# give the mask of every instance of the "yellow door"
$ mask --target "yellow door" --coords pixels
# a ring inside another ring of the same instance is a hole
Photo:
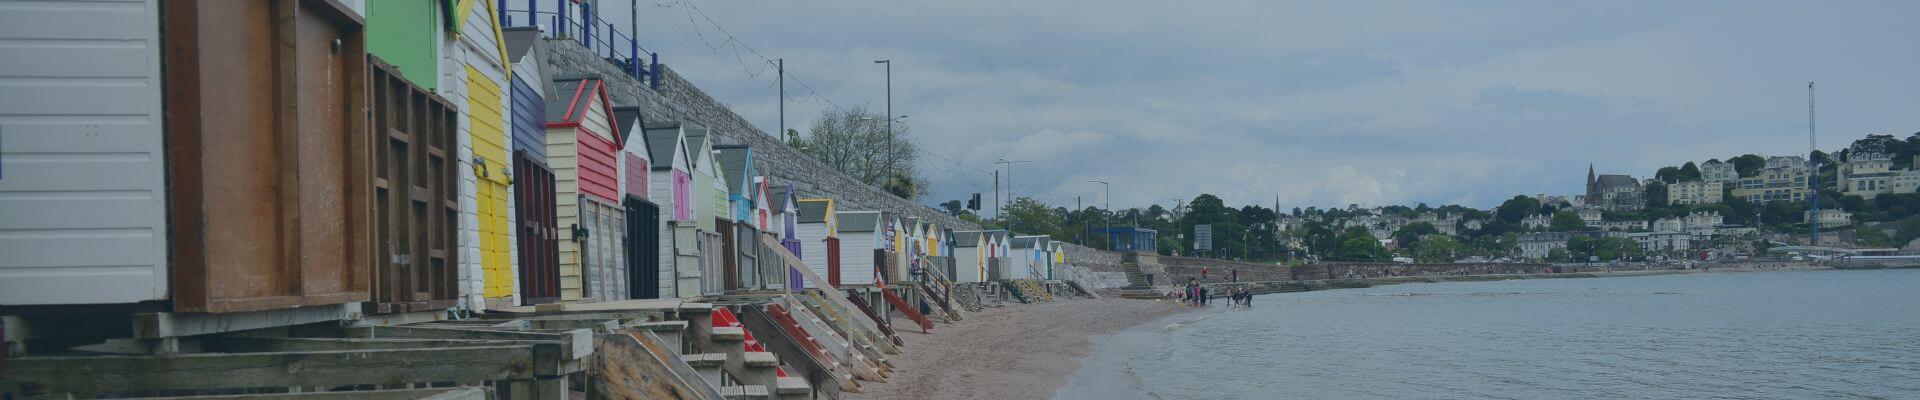
[[[511,224],[507,204],[511,192],[507,186],[508,163],[500,85],[469,64],[466,71],[472,147],[477,168],[482,168],[476,191],[485,298],[511,297],[513,290],[513,277],[509,250],[511,245],[508,234]]]

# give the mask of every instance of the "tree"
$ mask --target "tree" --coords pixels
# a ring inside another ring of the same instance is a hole
[[[907,178],[895,185],[902,188],[919,187],[917,163],[920,152],[906,125],[894,124],[892,134],[887,133],[885,118],[862,107],[824,110],[812,123],[807,137],[793,136],[789,141],[801,152],[866,184],[883,187],[895,175]],[[903,183],[915,183],[910,186]]]
[[[939,204],[942,210],[946,211],[950,215],[959,215],[964,209],[964,203],[959,200],[950,200]]]
[[[1044,203],[1029,197],[1021,197],[1014,200],[1003,207],[1003,223],[1014,232],[1021,234],[1042,235],[1052,235],[1062,230],[1062,220],[1049,206]]]
[[[1631,239],[1623,238],[1593,238],[1585,236],[1575,236],[1567,242],[1566,247],[1573,257],[1573,261],[1584,261],[1595,259],[1602,261],[1634,261],[1644,259],[1645,253],[1638,243]]]
[[[1892,135],[1870,135],[1852,142],[1846,150],[1849,155],[1873,153],[1894,156],[1907,152],[1907,143],[1896,138]]]
[[[789,127],[784,133],[784,141],[791,147],[802,150],[803,154],[805,152],[804,147],[805,143],[801,138],[799,132]]]
[[[1552,248],[1549,252],[1546,258],[1548,262],[1569,262],[1573,261],[1573,255],[1564,248]]]
[[[1429,235],[1434,235],[1439,233],[1438,229],[1429,223],[1423,222],[1418,222],[1409,224],[1403,226],[1391,235],[1397,245],[1401,248],[1412,248]]]
[[[1449,236],[1436,234],[1426,236],[1420,239],[1411,253],[1416,262],[1429,263],[1451,262],[1459,255],[1466,252],[1465,246]]]
[[[1681,181],[1697,181],[1702,179],[1702,173],[1696,164],[1690,161],[1683,164],[1679,169],[1679,177]]]
[[[1553,214],[1548,229],[1553,232],[1560,232],[1583,231],[1589,228],[1579,216],[1577,212],[1570,210],[1562,210]]]
[[[928,187],[918,180],[912,177],[897,172],[890,175],[888,179],[881,185],[882,189],[896,196],[906,199],[913,199],[925,194],[930,193]]]
[[[1870,228],[1864,226],[1856,230],[1856,237],[1860,245],[1871,247],[1889,247],[1895,245],[1894,241],[1881,228]]]
[[[1338,261],[1380,262],[1380,261],[1391,261],[1391,253],[1379,243],[1377,239],[1368,234],[1349,237],[1343,241],[1339,249],[1333,257]]]
[[[1753,154],[1747,154],[1729,159],[1728,162],[1734,164],[1737,174],[1741,177],[1750,177],[1758,175],[1759,171],[1765,167],[1766,162],[1766,158]]]
[[[1667,167],[1663,167],[1657,170],[1655,175],[1655,179],[1661,182],[1674,183],[1681,180],[1681,168],[1669,166]]]
[[[1505,201],[1500,206],[1496,208],[1495,214],[1500,221],[1510,224],[1518,224],[1525,218],[1532,215],[1540,209],[1540,202],[1534,198],[1521,195],[1517,195],[1512,198]]]
[[[1658,208],[1668,205],[1669,190],[1666,183],[1658,182],[1651,182],[1644,187],[1644,195],[1645,207],[1650,208]]]

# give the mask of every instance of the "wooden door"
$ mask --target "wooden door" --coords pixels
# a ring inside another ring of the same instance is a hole
[[[734,224],[724,219],[716,218],[715,230],[719,231],[722,251],[719,257],[721,265],[723,280],[723,290],[737,290],[741,288],[740,282],[739,265],[737,261],[738,247],[734,241],[735,235]]]
[[[658,206],[639,197],[628,195],[625,199],[626,216],[629,241],[626,251],[626,261],[628,272],[630,297],[637,299],[655,299],[661,297],[659,289],[661,282],[659,263],[660,237],[660,218]]]
[[[836,287],[841,286],[840,243],[839,238],[835,237],[830,237],[826,239],[827,249],[826,253],[829,285]]]
[[[554,176],[551,169],[524,150],[518,150],[516,154],[514,168],[516,207],[519,248],[518,260],[520,264],[519,277],[522,305],[528,305],[555,302],[559,300],[558,237],[555,203]]]

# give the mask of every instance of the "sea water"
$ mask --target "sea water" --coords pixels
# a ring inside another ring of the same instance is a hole
[[[1097,339],[1094,350],[1055,399],[1529,399],[1711,398],[1716,399],[1840,398],[1920,398],[1920,270],[1715,273],[1611,278],[1415,284],[1257,296],[1252,309],[1229,310],[1219,305],[1198,313],[1188,313]]]

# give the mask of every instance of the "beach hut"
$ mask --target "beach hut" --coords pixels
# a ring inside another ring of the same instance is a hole
[[[775,249],[768,247],[762,237],[752,237],[743,241],[755,254],[758,288],[775,290],[784,289],[788,276],[784,260],[774,253]],[[771,177],[760,175],[750,179],[754,184],[753,209],[750,213],[755,229],[759,235],[773,239],[776,244],[786,237],[779,231],[780,227],[773,224],[773,204],[776,200],[771,195]]]
[[[658,275],[657,290],[661,297],[687,298],[698,296],[697,248],[694,240],[696,236],[693,197],[693,159],[681,122],[659,122],[646,125],[645,134],[653,162],[650,166],[649,199],[661,209],[663,220],[658,229]]]
[[[617,157],[623,148],[603,82],[596,78],[563,78],[554,81],[558,95],[548,101],[546,116],[548,160],[555,174],[557,224],[561,231],[559,245],[562,300],[596,299],[601,300],[624,299],[626,295],[623,255],[618,239],[624,230],[624,208],[619,205]]]
[[[952,251],[955,267],[951,279],[956,283],[962,283],[983,282],[987,280],[987,268],[988,250],[991,246],[991,241],[985,231],[955,231],[952,235]]]
[[[773,213],[771,222],[774,227],[772,231],[778,234],[780,242],[786,250],[796,256],[804,256],[798,234],[799,211],[796,196],[790,182],[773,193],[772,203]],[[795,288],[803,279],[797,271],[782,271],[787,278],[781,281],[782,289]],[[774,257],[774,261],[781,265],[786,264],[778,257]]]
[[[884,279],[887,284],[909,281],[908,271],[916,260],[916,227],[918,223],[917,218],[891,213],[886,213],[889,217],[888,241],[890,245],[889,256],[882,265],[881,277],[876,279]]]
[[[1033,249],[1038,239],[1033,236],[1016,236],[1011,238],[1008,245],[1010,252],[1007,258],[1010,262],[1008,279],[1033,279],[1032,264],[1035,257]]]
[[[840,262],[840,241],[838,235],[839,222],[833,199],[797,199],[796,204],[796,238],[800,247],[799,255],[803,262],[817,275],[828,279],[830,284],[838,286]],[[803,288],[814,288],[813,283],[802,281]]]
[[[761,229],[757,222],[755,202],[759,191],[752,160],[752,148],[745,145],[714,145],[715,156],[722,182],[729,184],[726,210],[730,215],[725,220],[716,220],[722,243],[722,275],[725,290],[751,290],[763,288],[759,278],[757,249]]]
[[[510,183],[514,191],[509,205],[515,221],[510,232],[515,244],[515,275],[518,281],[516,296],[520,305],[548,303],[560,300],[558,260],[558,227],[556,217],[554,174],[547,162],[545,120],[546,99],[556,96],[553,82],[547,78],[544,42],[534,27],[507,29],[503,31],[510,64],[510,126],[513,167]]]
[[[512,216],[508,206],[512,191],[508,184],[512,161],[509,157],[510,139],[507,131],[509,68],[497,13],[492,0],[469,0],[456,3],[446,12],[449,17],[440,47],[437,91],[459,110],[459,149],[467,168],[462,168],[459,189],[461,196],[461,281],[462,305],[472,309],[485,309],[487,303],[511,305],[517,279],[513,271]]]
[[[628,298],[651,299],[662,297],[660,285],[661,267],[662,208],[652,200],[653,141],[647,139],[645,117],[638,107],[619,107],[614,109],[615,125],[620,128],[623,143],[617,164],[620,203],[625,213],[625,228],[623,232],[624,272]]]
[[[889,233],[893,226],[887,213],[878,211],[843,211],[836,214],[838,221],[838,236],[841,240],[840,264],[837,287],[871,286],[877,282],[876,272],[879,268],[892,253],[888,250],[892,243]]]
[[[1049,279],[1053,279],[1059,273],[1058,269],[1063,268],[1067,265],[1066,254],[1066,245],[1064,242],[1053,242],[1051,254],[1053,258],[1053,268],[1050,268]]]
[[[694,294],[719,295],[725,290],[723,278],[725,264],[732,256],[724,251],[721,228],[729,227],[732,219],[730,210],[727,206],[728,187],[715,158],[714,139],[709,128],[700,125],[683,123],[683,129],[686,133],[688,146],[693,162],[693,185],[695,225],[696,229],[693,241],[698,251],[696,258],[697,271],[691,277],[692,287],[682,288],[682,294]]]
[[[994,230],[986,232],[985,240],[987,248],[986,254],[987,258],[987,280],[1002,280],[1011,279],[1012,274],[1009,256],[1011,249],[1010,242],[1011,236],[1009,232],[1004,230]]]

